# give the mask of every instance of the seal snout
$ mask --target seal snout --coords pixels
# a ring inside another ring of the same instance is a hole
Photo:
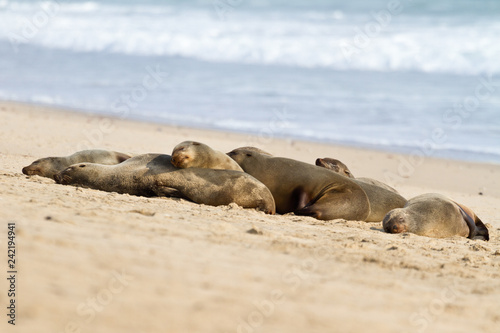
[[[317,166],[326,167],[326,165],[325,161],[321,158],[317,158],[315,162],[316,167]]]
[[[316,166],[322,167],[328,169],[330,169],[338,173],[341,173],[341,171],[338,165],[326,159],[320,158],[318,158],[315,163]]]
[[[55,183],[61,184],[62,180],[62,177],[60,173],[58,173],[54,175],[54,180],[57,182]]]
[[[390,229],[390,233],[400,233],[404,232],[404,228],[405,229],[402,224],[393,224],[391,228]]]
[[[39,169],[35,168],[34,168],[31,166],[27,166],[22,169],[22,173],[26,175],[39,175]]]
[[[181,147],[173,151],[171,158],[171,162],[175,167],[182,168],[184,167],[189,159],[189,155],[186,151],[186,147]]]
[[[390,233],[403,233],[408,231],[408,227],[407,222],[404,216],[397,214],[392,214],[390,213],[384,218],[383,223],[383,227],[385,232]]]

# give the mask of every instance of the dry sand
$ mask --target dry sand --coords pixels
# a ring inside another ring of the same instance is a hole
[[[258,137],[121,120],[19,104],[2,102],[0,106],[1,125],[0,138],[0,200],[1,216],[0,245],[2,277],[0,284],[1,332],[409,332],[499,332],[500,322],[500,166],[426,158],[419,159],[397,154],[272,138],[273,122]],[[133,153],[159,152],[170,153],[175,144],[187,139],[198,140],[224,152],[240,146],[255,145],[274,154],[313,163],[316,157],[335,157],[345,162],[356,176],[372,177],[389,182],[408,198],[427,192],[440,192],[469,206],[489,225],[491,242],[462,238],[434,239],[408,234],[391,235],[383,232],[381,224],[339,220],[323,221],[293,215],[273,216],[235,206],[211,207],[173,199],[139,197],[59,185],[46,178],[25,176],[21,172],[22,167],[41,157],[67,155],[84,148],[101,148]],[[16,223],[17,239],[16,327],[7,324],[7,222]]]

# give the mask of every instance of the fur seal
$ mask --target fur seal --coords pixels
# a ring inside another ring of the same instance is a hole
[[[344,163],[336,159],[328,158],[318,158],[315,163],[318,167],[319,166],[326,168],[343,175],[350,178],[355,178],[352,173]],[[355,179],[368,184],[376,185],[399,194],[397,190],[390,186],[384,183],[374,179],[370,178],[361,177]]]
[[[239,165],[225,154],[212,148],[205,144],[193,141],[185,141],[174,147],[172,154],[172,164],[179,168],[191,168],[195,167],[198,168],[221,169],[243,171]]]
[[[251,146],[247,146],[245,147],[241,147],[237,149],[241,149],[253,151],[264,155],[270,156],[274,156],[273,155],[259,148]]]
[[[171,162],[171,156],[160,154],[147,154],[136,156],[118,165],[103,165],[92,163],[81,163],[70,166],[55,176],[56,182],[65,185],[73,185],[111,192],[124,193],[143,196],[163,196],[184,198],[198,203],[216,206],[221,205],[227,205],[233,202],[244,208],[255,208],[270,214],[275,214],[275,204],[271,193],[265,186],[253,177],[240,171],[230,170],[219,170],[198,168],[178,169]]]
[[[463,205],[459,204],[440,194],[431,193],[429,194],[423,194],[409,200],[403,208],[394,209],[387,214],[383,221],[383,227],[385,232],[392,233],[397,233],[408,232],[423,236],[438,238],[443,238],[457,235],[474,239],[490,240],[488,230],[484,224],[471,209]]]
[[[57,183],[65,185],[75,185],[109,192],[126,193],[133,195],[146,196],[148,197],[157,195],[152,189],[156,175],[166,173],[178,170],[171,162],[171,157],[168,155],[151,153],[147,154],[138,155],[116,165],[105,165],[94,163],[79,163],[72,165],[65,169],[54,177]],[[177,196],[176,191],[172,191],[171,196]]]
[[[84,162],[88,162],[109,165],[118,164],[132,157],[123,153],[113,151],[101,150],[83,150],[68,156],[62,157],[48,157],[39,159],[35,161],[30,165],[23,168],[22,170],[23,174],[30,175],[37,175],[54,179],[54,175],[58,173],[73,164]]]
[[[398,194],[373,185],[360,182],[343,176],[324,168],[287,158],[268,156],[249,149],[238,148],[228,153],[245,171],[259,180],[270,189],[276,204],[276,211],[282,214],[293,212],[298,215],[305,215],[324,220],[339,219],[358,220],[370,222],[379,222],[392,209],[402,207],[406,204],[406,200]]]
[[[339,160],[331,158],[317,158],[315,164],[317,166],[323,167],[326,168],[350,178],[355,178],[345,164]]]

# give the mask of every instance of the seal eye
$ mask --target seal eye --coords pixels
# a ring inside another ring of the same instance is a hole
[[[87,165],[82,164],[78,166],[81,168],[83,168]]]
[[[247,157],[251,157],[253,155],[249,153],[246,154]]]

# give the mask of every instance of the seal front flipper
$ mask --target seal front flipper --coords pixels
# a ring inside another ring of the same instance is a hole
[[[477,233],[475,237],[475,239],[481,239],[487,241],[489,241],[489,232],[485,224],[476,216],[475,223],[477,229]]]
[[[165,186],[157,185],[152,186],[152,190],[155,194],[156,196],[161,197],[178,198],[190,200],[185,196],[178,190],[177,189]]]
[[[311,199],[312,199],[306,190],[302,187],[298,187],[292,192],[292,196],[291,201],[292,199],[292,205],[295,206],[295,211],[299,210],[305,207],[310,204],[311,204]],[[309,216],[311,216],[308,214],[304,214]]]
[[[473,214],[475,218],[472,217],[469,212],[468,212],[459,204],[457,204],[462,215],[469,228],[470,232],[469,233],[468,238],[473,239],[479,239],[489,241],[489,233],[487,228],[481,220],[474,214]]]

